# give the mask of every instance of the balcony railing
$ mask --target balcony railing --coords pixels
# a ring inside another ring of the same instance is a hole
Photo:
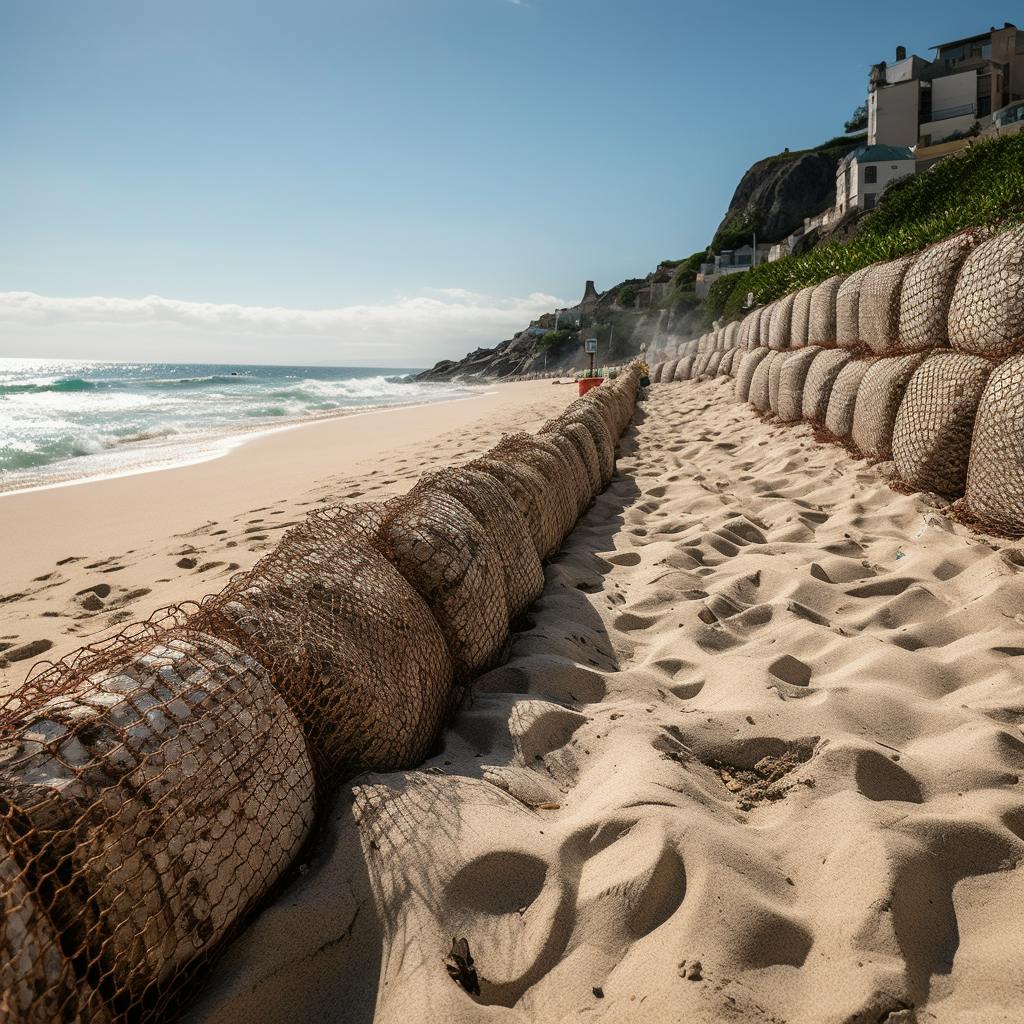
[[[972,103],[942,109],[937,111],[933,111],[928,121],[933,122],[949,119],[962,116],[975,114],[976,110],[976,105]]]

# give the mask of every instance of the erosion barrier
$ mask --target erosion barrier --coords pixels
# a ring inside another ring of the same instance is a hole
[[[747,314],[742,320],[650,355],[653,381],[667,362],[674,361],[673,380],[699,380],[714,376],[734,377],[734,397],[783,422],[808,422],[822,439],[840,442],[872,461],[884,463],[894,482],[935,493],[953,502],[953,513],[989,531],[1024,537],[1024,227],[1005,229],[968,229],[930,246],[918,254],[875,264],[793,293]],[[725,351],[717,365],[703,354]]]
[[[465,465],[425,474],[408,494],[385,501],[318,510],[287,532],[273,551],[201,603],[178,606],[54,664],[37,666],[23,686],[0,705],[0,1019],[7,1024],[139,1024],[171,1018],[224,943],[294,864],[331,792],[343,778],[365,769],[392,770],[417,764],[429,752],[451,710],[474,677],[503,658],[512,622],[543,588],[542,560],[552,554],[614,472],[614,445],[632,415],[641,376],[635,364],[571,404],[537,434],[513,434]]]

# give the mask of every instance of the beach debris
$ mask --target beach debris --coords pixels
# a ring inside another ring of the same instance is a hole
[[[684,960],[679,963],[678,972],[680,977],[690,981],[698,981],[702,980],[702,964],[700,960]]]
[[[602,986],[594,986],[592,989],[593,994],[596,998],[600,999],[604,998],[604,992]]]
[[[467,939],[453,937],[451,952],[444,959],[444,964],[449,975],[457,984],[470,994],[476,996],[480,995],[479,981]]]

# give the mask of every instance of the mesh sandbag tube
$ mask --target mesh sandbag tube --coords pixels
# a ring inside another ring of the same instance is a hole
[[[949,346],[948,319],[950,305],[959,272],[968,255],[982,239],[982,233],[976,229],[970,229],[928,247],[918,255],[906,273],[901,290],[898,340],[897,349],[902,353]]]
[[[345,773],[364,768],[390,769],[419,762],[428,750],[448,710],[453,667],[446,643],[426,604],[381,551],[381,506],[365,504],[320,510],[282,536],[278,546],[249,571],[236,576],[220,594],[205,599],[191,620],[200,628],[237,644],[265,667],[303,726],[320,778],[328,783]]]
[[[6,701],[0,716],[0,783],[3,841],[7,851],[2,882],[5,903],[21,905],[15,919],[5,921],[5,943],[20,930],[25,954],[52,947],[54,932],[85,993],[102,998],[112,1020],[151,1020],[163,1016],[225,936],[278,879],[304,842],[314,817],[314,774],[300,725],[260,665],[230,645],[183,627],[144,626],[99,648],[87,650],[37,676]],[[45,987],[67,983],[68,971],[56,972],[52,954],[36,995],[42,1006],[63,1006],[57,1020],[74,1019],[71,999]],[[43,1019],[40,1012],[23,1012],[27,992],[14,990],[23,1020]],[[102,1020],[106,1014],[88,1012],[83,1020]],[[10,961],[0,971],[10,978]]]
[[[862,280],[858,313],[861,341],[877,354],[886,355],[894,353],[898,344],[901,290],[907,272],[915,257],[908,256],[869,267]]]
[[[465,468],[476,470],[489,476],[510,495],[522,517],[538,557],[543,560],[552,550],[553,539],[550,517],[546,514],[547,498],[547,484],[537,471],[529,467],[483,456],[466,464]]]
[[[839,372],[833,384],[824,423],[825,429],[836,438],[841,439],[849,438],[853,428],[854,413],[858,391],[864,375],[872,363],[873,359],[851,359]]]
[[[652,383],[660,383],[662,379],[662,373],[665,365],[665,361],[659,361],[654,367],[651,372],[650,379]]]
[[[780,373],[776,412],[780,419],[786,422],[799,421],[802,417],[802,407],[804,387],[809,369],[815,358],[822,350],[815,347],[803,347],[788,354]]]
[[[667,383],[675,380],[675,372],[678,362],[678,358],[671,358],[665,362],[661,376],[661,383]]]
[[[734,395],[737,402],[748,402],[750,395],[750,391],[753,377],[759,365],[768,356],[768,350],[756,348],[744,353],[735,376]]]
[[[861,346],[859,314],[861,290],[866,276],[871,268],[865,267],[849,275],[841,284],[836,295],[836,343],[840,348],[855,349]]]
[[[600,492],[602,487],[600,458],[593,437],[588,429],[581,423],[552,420],[547,422],[541,429],[540,434],[561,434],[575,446],[585,472],[588,493],[591,498]]]
[[[576,398],[555,421],[579,422],[590,431],[599,455],[601,466],[602,487],[606,486],[614,474],[614,453],[616,438],[610,430],[604,418],[592,404]]]
[[[571,482],[576,498],[576,519],[583,513],[590,503],[595,493],[591,488],[587,468],[574,442],[558,430],[545,434],[535,435],[538,443],[550,446],[550,450],[558,455],[562,459],[567,479]]]
[[[835,275],[815,286],[811,298],[808,320],[807,344],[828,347],[835,346],[837,339],[837,301],[840,288],[845,280],[845,275]]]
[[[782,370],[788,360],[789,351],[779,353],[770,366],[768,378],[768,408],[773,413],[777,413]]]
[[[679,381],[689,380],[695,357],[692,355],[688,355],[681,358],[678,362],[674,376],[674,380]]]
[[[892,457],[900,477],[911,486],[950,497],[958,497],[964,493],[968,462],[975,419],[983,391],[993,368],[993,363],[983,357],[942,350],[929,356],[911,377],[896,418],[892,442]]]
[[[965,259],[952,296],[948,318],[950,345],[959,351],[999,358],[1024,350],[1024,226],[1004,231],[978,246]]]
[[[779,359],[779,353],[770,350],[766,357],[755,366],[750,383],[748,401],[754,408],[763,413],[770,412],[770,374],[772,366]]]
[[[801,289],[794,294],[791,322],[791,348],[798,348],[808,345],[808,334],[810,323],[810,308],[814,290],[813,285]]]
[[[777,350],[787,350],[791,348],[791,337],[792,315],[795,293],[789,293],[778,300],[773,306],[768,331],[768,347]]]
[[[870,459],[878,461],[890,460],[892,452],[892,437],[896,416],[909,381],[924,359],[923,352],[900,356],[876,359],[866,372],[858,390],[851,434],[854,443],[861,453]]]
[[[767,348],[770,347],[771,327],[771,321],[774,314],[777,303],[773,302],[763,308],[761,314],[758,324],[758,346]]]
[[[840,372],[851,358],[850,353],[837,349],[816,349],[817,353],[808,369],[804,384],[802,404],[802,415],[804,419],[819,425],[824,425],[833,386]]]

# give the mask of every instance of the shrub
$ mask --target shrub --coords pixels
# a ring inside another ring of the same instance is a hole
[[[619,306],[630,307],[634,305],[637,297],[637,290],[633,285],[627,284],[620,289],[617,295],[617,302]]]

